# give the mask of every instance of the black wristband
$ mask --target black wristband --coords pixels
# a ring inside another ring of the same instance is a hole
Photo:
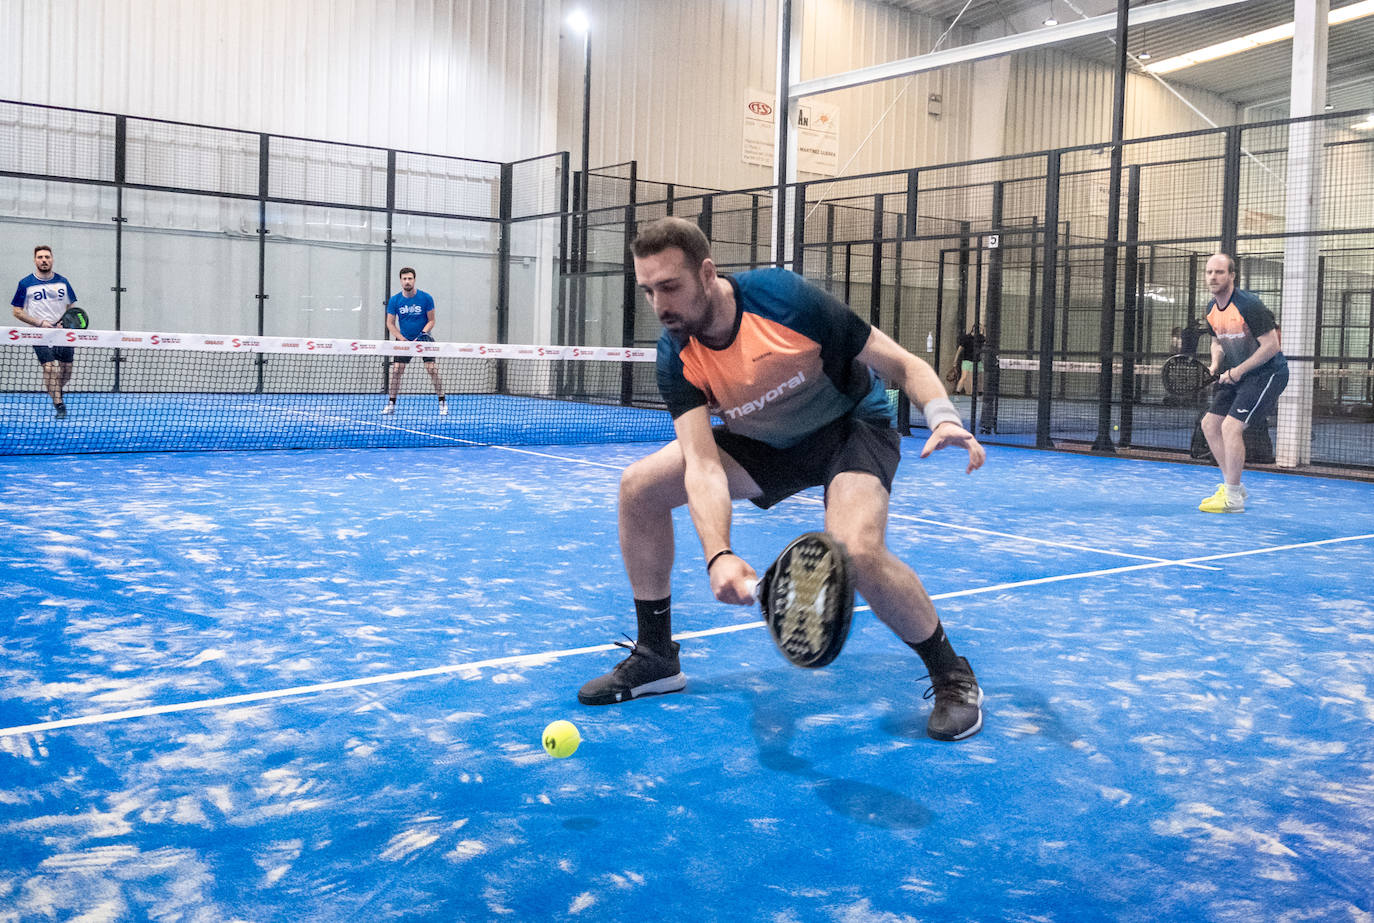
[[[713,555],[708,561],[706,565],[706,570],[708,575],[712,566],[720,557],[728,555],[734,555],[733,550],[727,547]]]

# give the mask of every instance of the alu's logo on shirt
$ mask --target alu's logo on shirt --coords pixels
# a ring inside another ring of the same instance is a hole
[[[761,396],[736,407],[723,409],[722,414],[729,419],[737,419],[762,409],[770,403],[777,400],[786,394],[802,386],[806,381],[804,373],[799,372],[781,385],[768,391]]]

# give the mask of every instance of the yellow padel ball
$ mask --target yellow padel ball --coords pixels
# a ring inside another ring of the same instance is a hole
[[[552,756],[556,758],[565,758],[571,756],[578,748],[581,742],[580,734],[575,725],[566,720],[558,720],[549,724],[542,733],[542,742],[545,750]]]

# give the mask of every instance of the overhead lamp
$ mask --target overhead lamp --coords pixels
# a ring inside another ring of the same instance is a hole
[[[1295,34],[1295,22],[1290,22],[1179,55],[1148,65],[1144,70],[1157,74],[1167,73],[1254,49],[1269,44],[1292,39]],[[1374,0],[1359,0],[1361,1],[1329,12],[1328,22],[1331,26],[1374,15]]]
[[[1137,56],[1138,60],[1143,61],[1147,61],[1151,59],[1152,55],[1147,51],[1142,51]]]
[[[1044,26],[1054,26],[1058,25],[1058,21],[1053,12],[1053,0],[1050,0],[1048,14],[1043,23]]]

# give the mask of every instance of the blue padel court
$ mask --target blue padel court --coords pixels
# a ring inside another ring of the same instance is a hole
[[[959,651],[970,659],[986,692],[984,730],[957,745],[928,740],[921,662],[859,603],[849,644],[832,666],[807,672],[784,661],[753,611],[712,601],[691,520],[679,510],[674,622],[689,683],[684,693],[593,709],[576,703],[578,686],[617,663],[634,618],[616,543],[618,472],[653,445],[99,455],[0,459],[0,620],[0,920],[748,920],[793,921],[1370,920],[1374,909],[1374,488],[1370,484],[1250,471],[1245,514],[1209,517],[1195,508],[1215,488],[1215,468],[991,447],[985,468],[966,476],[960,451],[918,460],[921,441],[909,437],[894,493],[888,543],[921,574]],[[820,495],[810,491],[766,513],[736,504],[733,547],[760,568],[797,533],[820,527]],[[545,754],[540,731],[556,718],[574,721],[584,741],[568,760]]]

